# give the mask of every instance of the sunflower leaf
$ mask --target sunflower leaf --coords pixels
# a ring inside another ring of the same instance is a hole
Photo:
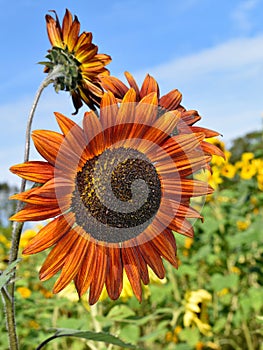
[[[68,329],[57,329],[56,333],[52,336],[48,338],[37,347],[36,350],[40,350],[41,349],[48,343],[52,340],[61,337],[68,337],[72,336],[73,337],[82,338],[95,341],[105,342],[105,343],[119,346],[123,348],[133,349],[140,350],[140,349],[136,347],[136,346],[129,343],[124,342],[118,338],[108,333],[102,332],[97,332],[87,331]]]
[[[1,273],[0,278],[0,289],[2,289],[9,281],[11,277],[11,274],[14,268],[18,263],[21,259],[21,257],[13,262]]]

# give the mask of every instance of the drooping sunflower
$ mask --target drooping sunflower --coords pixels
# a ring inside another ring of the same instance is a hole
[[[124,72],[125,76],[128,82],[129,86],[135,90],[136,94],[136,101],[139,101],[150,93],[154,92],[157,93],[159,110],[158,112],[159,116],[168,111],[176,110],[182,114],[176,128],[176,133],[194,133],[201,132],[205,134],[205,138],[209,138],[221,135],[217,132],[203,127],[192,126],[202,118],[196,110],[188,110],[181,104],[182,100],[182,94],[178,89],[174,89],[165,95],[161,96],[159,86],[156,80],[151,75],[147,74],[142,84],[141,88],[139,88],[137,83],[133,76],[128,72]],[[101,76],[100,78],[102,86],[107,91],[111,91],[120,101],[124,96],[130,87],[126,86],[121,80],[113,76]],[[204,152],[208,154],[215,154],[224,157],[224,153],[216,146],[203,140],[201,146]]]
[[[40,271],[40,279],[45,281],[61,271],[52,291],[58,293],[73,280],[80,296],[89,289],[89,302],[93,305],[98,299],[105,284],[110,299],[118,299],[123,287],[123,270],[125,270],[135,295],[140,302],[142,297],[142,284],[149,284],[148,265],[160,279],[165,278],[164,258],[177,268],[176,242],[173,231],[190,237],[194,235],[190,218],[201,218],[200,214],[190,206],[190,198],[210,194],[212,190],[207,183],[191,178],[194,172],[207,167],[211,157],[203,152],[201,145],[206,135],[201,132],[173,135],[173,131],[181,120],[181,113],[177,111],[168,111],[159,116],[157,93],[152,92],[136,103],[136,91],[132,88],[127,91],[120,104],[111,92],[104,93],[101,101],[99,118],[94,111],[85,112],[82,128],[64,115],[56,112],[55,116],[62,133],[43,130],[34,131],[32,137],[36,148],[45,161],[31,161],[11,167],[11,171],[23,178],[42,185],[11,197],[25,203],[24,208],[10,219],[23,222],[52,219],[31,241],[22,254],[34,254],[53,246]]]
[[[46,23],[48,36],[52,47],[47,53],[48,62],[40,62],[45,65],[44,72],[51,72],[56,66],[60,65],[63,70],[63,76],[57,78],[54,83],[56,91],[63,90],[70,91],[73,103],[76,110],[75,115],[83,104],[82,100],[92,109],[99,105],[103,92],[97,75],[106,75],[110,73],[104,66],[110,63],[111,59],[109,55],[103,54],[98,54],[98,47],[92,43],[92,32],[83,32],[79,35],[80,29],[80,23],[77,16],[73,16],[67,8],[61,26],[57,15],[54,10],[55,18],[48,14],[46,16]]]

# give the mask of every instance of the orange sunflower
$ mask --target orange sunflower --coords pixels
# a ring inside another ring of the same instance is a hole
[[[186,108],[181,105],[182,98],[182,94],[176,89],[173,90],[161,97],[158,83],[153,77],[147,74],[142,84],[141,88],[139,88],[133,76],[128,72],[124,72],[126,78],[130,87],[134,89],[136,93],[136,101],[139,101],[150,93],[154,92],[157,93],[159,110],[158,112],[159,116],[167,111],[176,110],[181,113],[181,117],[177,125],[175,132],[178,133],[196,133],[200,132],[204,133],[206,139],[220,135],[218,132],[201,127],[192,126],[201,119],[201,117],[196,110],[186,110]],[[113,76],[101,76],[100,78],[102,86],[106,91],[111,91],[117,98],[121,100],[129,89],[121,80]],[[224,158],[224,153],[217,147],[203,140],[201,146],[204,152],[208,154],[215,154]]]
[[[199,213],[190,206],[190,198],[210,194],[212,190],[207,183],[191,178],[194,172],[207,167],[211,157],[203,152],[201,145],[206,135],[202,132],[190,132],[173,135],[173,131],[181,120],[181,113],[177,111],[168,111],[159,115],[158,100],[156,92],[148,94],[138,102],[136,91],[131,87],[120,103],[111,92],[104,93],[100,107],[100,117],[93,111],[85,113],[82,127],[59,113],[54,113],[62,133],[43,130],[34,131],[32,136],[36,149],[46,161],[31,161],[11,167],[12,172],[27,180],[42,184],[12,197],[25,203],[24,208],[10,219],[23,222],[50,219],[54,219],[43,227],[24,250],[22,254],[34,254],[53,246],[40,271],[40,280],[46,280],[61,272],[52,290],[57,294],[73,280],[80,296],[89,289],[89,301],[91,305],[97,301],[105,284],[109,297],[114,300],[118,298],[123,288],[123,271],[124,269],[137,299],[142,300],[142,284],[149,284],[148,265],[160,279],[165,278],[164,258],[177,268],[176,244],[173,231],[191,237],[193,233],[192,225],[188,219],[201,217]]]
[[[48,50],[48,55],[46,56],[50,61],[41,63],[46,65],[44,72],[51,72],[56,66],[60,65],[63,70],[63,75],[55,80],[54,84],[56,91],[63,90],[70,91],[74,106],[76,109],[75,115],[81,106],[83,100],[92,110],[96,104],[98,107],[103,93],[98,77],[98,74],[107,75],[108,71],[105,67],[111,60],[110,56],[103,54],[98,54],[98,47],[92,43],[92,33],[88,32],[84,32],[79,35],[80,29],[80,23],[76,15],[73,20],[71,12],[66,9],[61,28],[58,16],[54,10],[56,19],[49,15],[46,15],[46,23],[48,36],[53,49]]]

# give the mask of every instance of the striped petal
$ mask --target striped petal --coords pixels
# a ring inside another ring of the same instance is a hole
[[[50,179],[54,176],[54,168],[50,163],[41,161],[29,161],[24,163],[15,165],[10,168],[10,171],[15,174],[27,180],[38,183],[44,183]]]
[[[64,136],[56,132],[44,130],[37,130],[32,132],[32,138],[35,146],[37,150],[50,164],[55,165],[58,152],[64,140]]]
[[[62,237],[69,232],[73,223],[73,215],[71,214],[62,215],[56,218],[43,227],[33,239],[29,243],[25,249],[23,250],[23,254],[34,254],[44,250],[50,247],[59,242]]]
[[[155,248],[161,256],[171,263],[174,267],[178,268],[178,261],[176,253],[177,250],[176,243],[174,236],[170,230],[168,229],[167,229],[153,239],[152,242],[154,244]]]
[[[46,280],[50,278],[56,274],[63,266],[65,262],[65,260],[73,247],[79,238],[79,235],[73,230],[72,230],[62,237],[58,243],[51,251],[48,255],[41,269],[40,268],[39,276],[42,281]]]
[[[137,299],[141,302],[142,298],[142,288],[140,278],[139,260],[137,256],[138,252],[137,252],[136,248],[132,247],[128,248],[123,248],[121,252],[122,252],[122,259],[123,265],[130,283],[132,287],[134,293]]]
[[[121,257],[121,253],[119,248],[114,248],[108,247],[107,250],[107,271],[106,276],[105,283],[109,297],[113,300],[114,300],[118,299],[122,290],[123,284],[123,269]]]
[[[163,263],[159,253],[157,251],[151,241],[148,242],[143,244],[138,247],[144,260],[145,260],[146,264],[150,266],[150,267],[159,278],[162,279],[165,277],[165,271]]]
[[[115,97],[118,98],[123,98],[123,97],[126,93],[128,91],[128,87],[117,78],[116,78],[112,76],[104,76],[100,78],[102,87],[107,91],[112,92]]]
[[[80,236],[79,236],[75,243],[70,250],[65,258],[65,261],[62,268],[61,273],[55,284],[53,288],[53,293],[56,293],[55,294],[59,292],[63,289],[73,280],[77,273],[83,261],[86,251],[87,251],[88,243],[86,239]]]
[[[46,21],[47,31],[50,42],[52,46],[62,47],[62,41],[61,28],[55,11],[52,12],[55,12],[56,17],[56,21],[52,16],[48,15],[46,15]]]
[[[104,150],[105,149],[104,142],[104,136],[102,126],[99,119],[96,114],[92,111],[90,112],[86,112],[83,121],[83,128],[85,133],[86,141],[88,145],[88,148],[90,152],[94,156],[101,154]]]
[[[143,82],[140,92],[140,98],[142,98],[151,93],[154,92],[156,93],[158,98],[159,98],[159,87],[156,81],[153,77],[148,74],[147,74]]]
[[[126,78],[131,88],[133,88],[136,93],[136,95],[137,99],[138,99],[140,95],[140,91],[138,86],[135,80],[132,75],[128,72],[126,72],[128,71],[124,72]]]
[[[182,94],[176,89],[169,92],[169,93],[161,97],[159,101],[159,105],[163,107],[167,110],[175,110],[180,105],[182,98]]]
[[[103,245],[97,244],[96,249],[94,256],[94,260],[93,262],[96,267],[96,269],[95,267],[96,275],[94,275],[90,285],[89,297],[89,301],[90,305],[92,305],[96,303],[102,291],[104,283],[105,283],[107,267],[107,258],[106,249]]]

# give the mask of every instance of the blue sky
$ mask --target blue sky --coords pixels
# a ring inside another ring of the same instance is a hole
[[[110,54],[113,60],[108,67],[113,75],[123,78],[123,72],[128,69],[140,83],[148,72],[158,80],[162,95],[172,89],[177,88],[183,93],[183,105],[189,109],[197,109],[204,119],[198,124],[220,131],[223,135],[223,139],[228,145],[231,140],[248,132],[262,128],[263,102],[263,0],[183,0],[141,1],[137,0],[119,1],[55,0],[38,1],[34,0],[6,1],[0,0],[1,7],[0,18],[0,34],[2,53],[0,57],[1,71],[0,100],[1,137],[0,146],[1,182],[7,181],[11,184],[19,184],[19,179],[8,170],[11,165],[22,162],[26,121],[37,89],[44,77],[43,67],[36,63],[43,60],[50,46],[46,33],[45,14],[50,10],[56,10],[61,20],[67,7],[81,21],[81,31],[91,31],[94,37],[94,41],[99,47],[99,52]],[[53,115],[54,110],[70,116],[73,109],[70,97],[64,92],[56,94],[51,86],[45,90],[38,106],[32,129],[57,129]],[[76,121],[80,123],[85,107],[76,116]],[[36,159],[37,153],[32,148],[31,159]]]

